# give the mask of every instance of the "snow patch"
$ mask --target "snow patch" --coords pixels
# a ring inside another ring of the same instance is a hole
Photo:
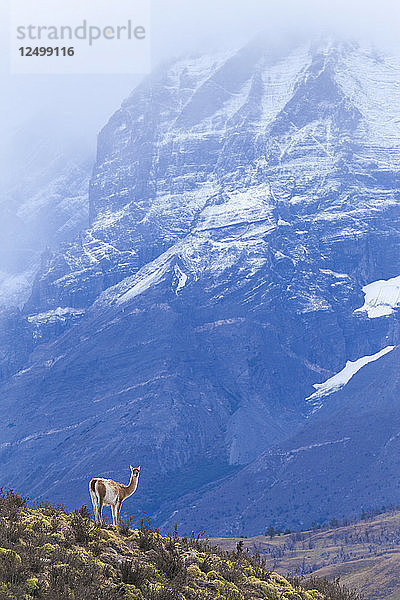
[[[287,258],[290,260],[292,260],[292,259],[280,251],[278,250],[274,252],[274,258],[277,260],[281,260]]]
[[[245,226],[264,221],[269,221],[273,226],[273,206],[271,202],[271,194],[269,185],[263,184],[246,189],[229,193],[223,204],[216,204],[208,206],[201,212],[196,230],[203,231],[241,225]]]
[[[178,284],[176,289],[175,291],[176,295],[178,295],[180,291],[184,288],[188,279],[188,276],[181,269],[178,265],[175,265],[174,270],[176,276],[178,280]]]
[[[126,292],[119,298],[118,297],[117,303],[120,304],[124,303],[143,293],[145,291],[151,287],[155,285],[160,281],[167,270],[169,264],[163,264],[157,269],[153,271],[141,278]]]
[[[58,308],[45,312],[32,315],[28,317],[28,321],[38,326],[44,324],[54,323],[62,321],[65,322],[69,318],[76,318],[82,316],[86,311],[81,309],[76,309],[68,307],[63,308],[59,306]]]
[[[120,282],[104,291],[94,303],[98,306],[115,304],[120,305],[131,300],[161,282],[165,274],[171,266],[171,261],[182,248],[182,244],[178,244],[173,246],[151,262],[145,265],[135,274],[124,279]]]
[[[336,278],[343,279],[350,279],[350,276],[347,274],[338,273],[333,271],[329,269],[319,269],[321,273],[328,275],[330,275]]]
[[[385,280],[378,280],[367,285],[362,288],[365,296],[364,305],[354,311],[355,313],[362,312],[366,312],[369,318],[376,318],[384,316],[388,316],[394,312],[394,310],[400,306],[400,276]]]
[[[318,296],[314,294],[311,294],[304,298],[305,304],[300,312],[304,314],[311,312],[326,311],[330,310],[330,305],[325,298]]]
[[[305,399],[311,404],[315,404],[315,408],[314,412],[323,406],[319,401],[320,399],[333,393],[339,390],[346,385],[355,374],[365,365],[377,360],[394,349],[394,346],[388,346],[375,354],[362,357],[353,362],[354,361],[347,361],[346,366],[339,372],[324,382],[319,384],[314,384],[313,386],[317,391]]]
[[[232,318],[228,319],[224,319],[213,322],[204,323],[204,324],[197,327],[195,331],[198,332],[210,331],[221,326],[227,325],[231,325],[241,323],[245,321],[245,319],[243,318]]]

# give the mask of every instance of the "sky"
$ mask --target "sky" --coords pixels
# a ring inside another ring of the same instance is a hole
[[[400,3],[396,0],[362,1],[348,0],[204,0],[197,2],[187,0],[151,0],[151,36],[152,62],[153,66],[172,57],[189,53],[208,52],[229,47],[239,47],[261,31],[273,41],[285,42],[295,37],[310,37],[330,31],[336,35],[370,41],[390,49],[396,45],[400,23]],[[0,151],[0,175],[8,171],[6,143],[10,132],[21,128],[29,133],[29,123],[34,122],[36,131],[41,127],[50,137],[55,136],[67,143],[73,138],[88,147],[88,151],[94,152],[97,133],[120,104],[141,79],[141,75],[17,75],[8,73],[8,56],[7,10],[13,0],[2,0],[0,18],[0,71],[3,92],[0,99],[0,130],[3,147]],[[55,2],[59,0],[35,0],[40,3]]]

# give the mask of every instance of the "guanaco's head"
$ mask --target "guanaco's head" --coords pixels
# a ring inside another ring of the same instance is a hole
[[[130,467],[132,474],[134,477],[138,477],[140,472],[140,466],[138,467],[132,467],[130,464]]]

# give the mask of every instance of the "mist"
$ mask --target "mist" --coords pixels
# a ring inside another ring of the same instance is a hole
[[[253,0],[206,0],[201,3],[190,3],[185,0],[152,0],[151,27],[152,62],[153,67],[166,60],[181,55],[239,47],[261,32],[273,45],[290,43],[295,39],[305,39],[323,35],[331,35],[359,40],[363,43],[371,43],[390,51],[397,51],[400,16],[400,5],[394,0],[370,1],[366,2],[339,0],[333,3],[326,0],[291,0],[275,1]],[[46,127],[46,113],[60,117],[60,131],[68,137],[76,132],[82,141],[82,133],[93,149],[95,135],[108,118],[140,80],[140,76],[126,75],[57,75],[50,76],[28,75],[13,75],[8,73],[6,17],[8,0],[1,10],[1,73],[4,92],[1,99],[0,126],[3,133],[12,132],[31,119],[44,115],[42,127]],[[63,131],[64,115],[73,115],[73,119],[68,118],[68,127]]]
[[[290,43],[295,39],[305,39],[323,35],[331,35],[355,39],[394,51],[398,43],[398,29],[400,22],[400,5],[394,0],[368,2],[339,0],[333,3],[326,0],[286,0],[282,1],[240,0],[206,0],[201,3],[190,3],[185,0],[153,0],[151,19],[152,66],[176,56],[239,47],[261,32],[273,45]],[[6,17],[10,0],[2,5],[1,48],[1,74],[4,92],[1,97],[0,125],[3,141],[30,121],[41,122],[41,126],[69,143],[75,137],[93,153],[97,132],[140,80],[140,76],[128,75],[14,75],[8,73]],[[7,159],[7,152],[3,152],[2,162]],[[58,120],[58,127],[53,126]]]
[[[2,143],[0,150],[0,210],[4,213],[19,208],[13,204],[22,204],[30,194],[29,178],[32,165],[43,173],[54,155],[72,157],[78,165],[82,161],[93,162],[95,158],[97,133],[141,79],[141,75],[19,75],[8,73],[8,54],[7,11],[12,0],[7,0],[0,9],[1,56],[0,68],[3,92],[0,99],[0,127]],[[183,55],[213,52],[226,49],[236,49],[261,33],[272,47],[287,46],[320,36],[333,36],[373,44],[387,52],[398,53],[398,29],[400,22],[400,5],[394,0],[383,0],[379,2],[302,0],[267,1],[255,0],[205,0],[201,3],[193,3],[186,0],[153,0],[151,18],[152,68],[165,61]],[[16,196],[13,192],[16,186],[21,190]],[[5,237],[0,224],[0,237]],[[0,274],[3,267],[0,255]]]

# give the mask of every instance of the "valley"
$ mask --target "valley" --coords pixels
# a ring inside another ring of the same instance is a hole
[[[267,567],[284,574],[313,575],[319,577],[337,578],[349,588],[357,590],[363,597],[373,600],[394,600],[400,596],[400,585],[398,577],[400,567],[400,512],[393,511],[360,521],[354,524],[317,529],[284,535],[271,536],[257,536],[253,538],[215,539],[210,540],[228,551],[234,550],[239,541],[243,541],[243,548],[251,553],[259,552],[267,561]]]

